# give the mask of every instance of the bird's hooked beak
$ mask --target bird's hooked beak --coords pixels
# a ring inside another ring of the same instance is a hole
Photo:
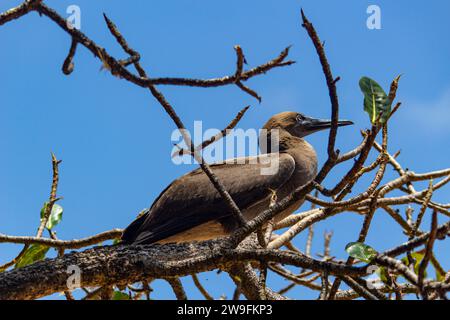
[[[311,133],[331,128],[332,124],[332,120],[318,119],[307,117],[306,116],[302,123],[302,127],[309,133]],[[337,126],[346,126],[351,125],[354,123],[352,121],[346,120],[338,120]]]

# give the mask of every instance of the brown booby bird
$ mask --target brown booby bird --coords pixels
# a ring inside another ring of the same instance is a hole
[[[317,173],[317,159],[315,149],[302,138],[315,132],[331,127],[331,121],[311,118],[296,112],[283,112],[270,118],[263,128],[269,133],[260,137],[260,145],[265,138],[268,146],[273,145],[273,136],[269,132],[277,132],[278,152],[272,152],[269,146],[262,154],[256,157],[239,158],[228,160],[221,164],[212,164],[211,168],[240,209],[245,219],[250,220],[269,207],[274,195],[280,200],[299,187],[314,179]],[[225,202],[202,170],[197,169],[173,181],[158,197],[150,208],[143,213],[125,229],[122,238],[123,243],[136,244],[183,242],[212,239],[229,235],[237,226],[235,220]],[[281,220],[299,208],[304,200],[300,200],[276,216],[275,220]],[[262,173],[269,165],[276,168],[272,174]],[[344,126],[354,124],[350,121],[340,120],[337,125]]]

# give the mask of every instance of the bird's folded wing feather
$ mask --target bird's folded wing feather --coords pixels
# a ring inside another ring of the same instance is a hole
[[[227,205],[206,175],[200,168],[185,175],[174,181],[161,193],[147,213],[137,219],[126,229],[122,238],[127,242],[142,243],[150,243],[158,241],[207,222],[230,216],[230,211]],[[295,161],[290,155],[283,153],[279,154],[273,154],[237,159],[231,159],[238,163],[228,163],[211,165],[211,169],[222,183],[237,205],[242,210],[248,207],[252,204],[265,198],[270,194],[272,190],[276,190],[284,184],[291,176],[295,168]],[[266,174],[269,167],[277,169],[270,174]]]

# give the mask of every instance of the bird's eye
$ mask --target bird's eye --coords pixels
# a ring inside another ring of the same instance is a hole
[[[300,115],[297,115],[296,120],[298,122],[302,122],[304,119],[304,117]]]

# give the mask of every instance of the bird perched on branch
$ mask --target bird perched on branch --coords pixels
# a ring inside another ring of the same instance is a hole
[[[296,112],[282,112],[270,118],[263,128],[264,135],[260,135],[259,144],[267,146],[260,156],[226,160],[224,163],[211,165],[212,170],[240,209],[245,219],[250,220],[269,207],[274,198],[281,199],[287,196],[297,188],[314,179],[317,173],[317,159],[315,149],[302,138],[308,135],[331,127],[331,121],[311,118]],[[238,225],[227,204],[202,170],[197,169],[175,180],[160,194],[151,207],[142,214],[126,228],[122,236],[122,242],[132,244],[140,244],[182,242],[213,239],[230,234]],[[298,209],[303,202],[301,199],[277,215],[275,220],[279,221]],[[340,120],[337,126],[344,126],[354,124],[350,121]],[[277,143],[278,150],[273,149],[275,139]],[[272,172],[266,173],[271,168],[277,168]]]

